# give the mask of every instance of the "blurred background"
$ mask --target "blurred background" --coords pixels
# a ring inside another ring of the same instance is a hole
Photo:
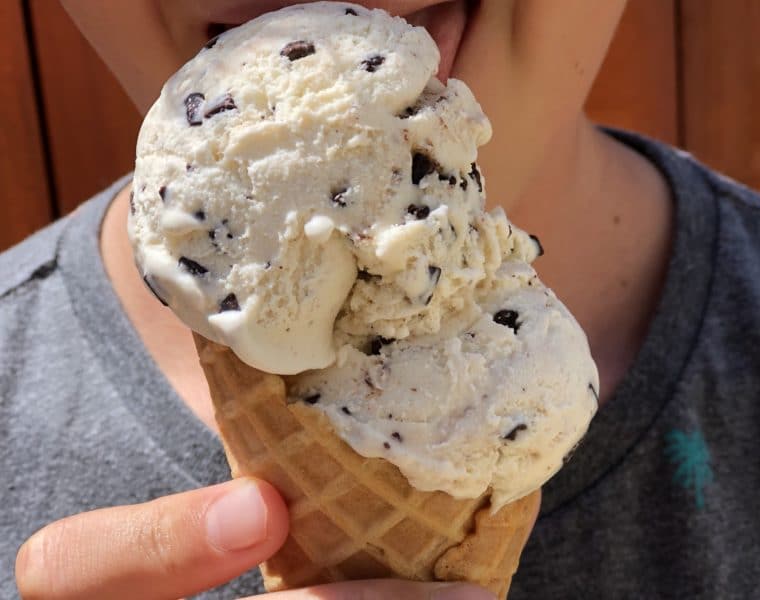
[[[0,196],[4,208],[0,222],[0,250],[8,247],[67,212],[132,168],[135,143],[140,117],[114,79],[55,0],[0,0]],[[760,187],[760,0],[631,0],[588,103],[588,112],[598,122],[638,131],[686,149],[711,166],[752,187]]]

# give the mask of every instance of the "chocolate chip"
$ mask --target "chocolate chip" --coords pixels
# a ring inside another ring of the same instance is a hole
[[[391,446],[390,445],[388,442],[384,442],[383,445],[385,449],[390,449]]]
[[[402,119],[406,119],[413,116],[417,114],[419,110],[417,107],[411,106],[405,109],[402,113],[398,115],[398,118]]]
[[[289,43],[280,50],[280,55],[288,58],[292,62],[311,55],[315,53],[314,43],[302,40],[298,40]]]
[[[240,307],[237,299],[235,293],[229,293],[220,303],[219,308],[219,312],[234,311],[239,311]]]
[[[536,244],[538,248],[538,256],[542,256],[544,254],[544,250],[540,241],[538,237],[532,234],[528,235]]]
[[[436,287],[441,275],[441,268],[434,266],[428,266],[428,270],[432,283],[433,288],[429,295],[425,300],[424,303],[425,306],[429,305],[432,300]]]
[[[204,45],[204,49],[210,49],[214,47],[218,41],[221,34],[218,34],[213,37]]]
[[[202,124],[202,120],[201,109],[205,100],[204,94],[196,92],[190,94],[185,98],[184,103],[186,110],[186,118],[190,126],[198,126]]]
[[[338,206],[342,207],[346,207],[347,203],[346,202],[345,195],[348,190],[349,189],[344,187],[331,192],[331,199],[332,203]]]
[[[407,213],[413,216],[418,220],[422,220],[427,218],[430,212],[430,208],[425,205],[418,205],[410,204],[407,208]]]
[[[216,235],[216,231],[214,230],[209,230],[208,233],[208,235],[211,240],[215,240]]]
[[[479,193],[483,191],[481,175],[477,167],[476,163],[472,162],[471,165],[471,170],[468,175],[475,180],[478,186]]]
[[[518,432],[523,431],[527,429],[527,425],[523,424],[519,424],[514,427],[511,431],[503,436],[502,435],[503,439],[513,441],[516,439]]]
[[[460,181],[460,185],[461,189],[466,191],[468,187],[468,185],[467,181],[463,176]]]
[[[394,418],[393,417],[392,413],[389,413],[387,418],[390,419]]]
[[[203,210],[199,210],[195,212],[194,211],[193,216],[200,221],[204,221],[206,217],[205,213]]]
[[[129,200],[130,213],[133,215],[136,213],[136,210],[134,202],[134,191],[130,191]]]
[[[376,71],[385,61],[385,57],[381,55],[374,55],[362,61],[362,66],[364,70],[371,73]]]
[[[208,269],[196,262],[183,256],[179,260],[179,265],[183,267],[191,274],[195,276],[201,276],[207,273]]]
[[[162,201],[166,201],[167,186],[161,186],[158,191],[158,193]]]
[[[229,239],[233,239],[233,237],[232,233],[227,232],[229,233],[226,234],[226,238]]]
[[[380,336],[376,336],[371,340],[370,345],[370,355],[379,355],[383,346],[388,345],[396,341],[395,338],[387,338]]]
[[[347,15],[358,16],[355,10],[351,8],[346,8],[345,11],[345,15]]]
[[[391,434],[391,438],[392,437],[398,441],[401,442],[404,440],[399,432],[394,432]]]
[[[504,309],[494,313],[493,319],[497,324],[510,327],[516,334],[520,327],[521,326],[517,322],[519,315],[515,310]]]
[[[435,171],[437,164],[428,156],[419,152],[413,153],[412,162],[412,183],[418,185],[424,177]]]
[[[595,398],[598,404],[599,400],[599,396],[598,393],[591,382],[588,385],[588,389],[591,391]]]
[[[381,276],[373,274],[366,270],[363,269],[358,271],[357,275],[357,279],[364,281],[375,281],[381,279]]]
[[[347,415],[351,415],[351,412],[348,407],[344,406],[341,409],[343,413],[344,413]]]
[[[142,278],[144,282],[147,287],[152,293],[164,306],[168,306],[168,303],[158,294],[156,290],[151,283],[147,275]]]
[[[304,401],[312,405],[316,404],[320,399],[321,398],[321,394],[317,393],[306,397]]]
[[[210,118],[219,113],[237,109],[237,107],[232,96],[228,93],[220,98],[211,106],[205,111],[204,116],[206,119]]]
[[[193,165],[189,163],[187,163],[186,166],[186,171],[188,172],[192,172],[194,169]]]

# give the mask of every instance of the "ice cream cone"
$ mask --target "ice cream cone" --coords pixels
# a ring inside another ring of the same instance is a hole
[[[302,402],[287,404],[284,379],[252,368],[240,361],[231,350],[193,334],[210,390],[223,443],[234,477],[255,476],[275,485],[289,505],[291,523],[288,539],[278,553],[260,567],[269,592],[335,581],[379,577],[395,577],[418,580],[467,581],[482,585],[504,598],[538,509],[541,492],[535,492],[491,514],[488,493],[476,499],[456,499],[443,492],[424,492],[414,489],[396,467],[383,459],[361,457],[335,434],[326,416]]]

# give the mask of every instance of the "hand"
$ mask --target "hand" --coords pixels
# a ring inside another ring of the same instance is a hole
[[[288,530],[288,513],[283,501],[272,485],[250,478],[242,478],[227,483],[161,498],[142,504],[101,509],[64,518],[41,529],[21,546],[16,559],[16,579],[21,598],[50,600],[104,598],[174,599],[212,588],[232,579],[272,556],[285,540]],[[305,589],[274,593],[265,597],[269,600],[307,600],[382,599],[486,600],[494,596],[477,587],[461,584],[420,583],[395,580],[373,580],[337,583]]]

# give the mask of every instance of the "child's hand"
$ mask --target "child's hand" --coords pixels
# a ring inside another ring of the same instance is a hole
[[[272,556],[284,542],[288,531],[288,514],[283,500],[270,484],[252,479],[239,479],[231,482],[166,497],[142,504],[102,509],[67,517],[42,528],[21,546],[16,560],[16,580],[22,598],[68,599],[109,598],[173,599],[213,588],[234,578]],[[297,590],[272,594],[269,599],[294,600],[318,597],[322,600],[353,598],[435,599],[445,600],[494,598],[476,587],[385,580],[332,584],[309,590]]]

